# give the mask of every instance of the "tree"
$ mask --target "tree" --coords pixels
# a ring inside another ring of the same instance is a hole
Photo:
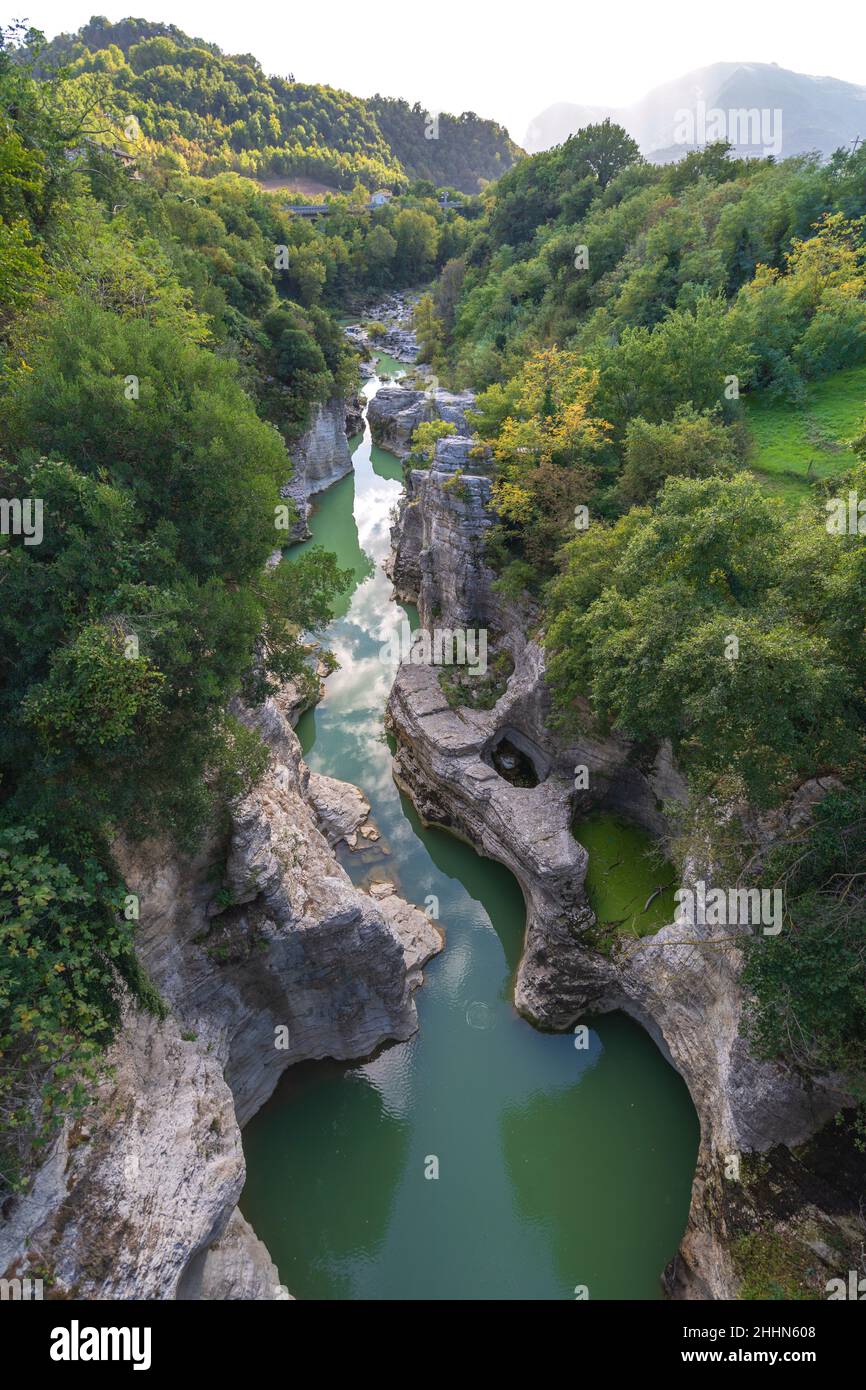
[[[638,416],[633,418],[626,429],[623,467],[617,490],[622,503],[627,506],[650,501],[669,477],[704,477],[713,473],[730,474],[739,460],[743,446],[741,437],[707,413],[698,413],[689,405],[678,407],[673,419],[654,424]]]
[[[91,1087],[104,1069],[102,1056],[120,1021],[123,999],[129,996],[158,1016],[164,1010],[144,975],[133,950],[133,922],[124,918],[122,885],[105,868],[91,849],[79,855],[55,856],[35,829],[6,824],[0,813],[0,1190],[25,1188],[30,1167],[69,1113],[77,1114],[91,1098]]]
[[[860,361],[866,353],[866,252],[862,244],[864,221],[849,222],[840,212],[822,215],[808,238],[794,238],[782,269],[759,264],[751,281],[741,289],[730,317],[737,333],[752,340],[757,363],[758,383],[797,396],[799,383],[798,369],[804,376],[815,376]]]
[[[672,416],[679,407],[691,404],[698,412],[724,405],[725,378],[736,376],[742,387],[749,381],[752,364],[749,340],[741,322],[729,313],[722,296],[701,296],[693,309],[672,311],[654,328],[626,328],[617,344],[598,347],[589,356],[599,375],[598,404],[603,414],[621,431],[636,414],[655,424]]]
[[[35,449],[58,455],[92,476],[106,469],[112,481],[134,493],[142,519],[150,528],[168,520],[173,528],[188,571],[202,578],[217,573],[243,580],[258,568],[273,545],[274,509],[291,466],[279,434],[261,420],[239,384],[236,366],[179,339],[170,328],[116,315],[81,301],[68,303],[45,321],[27,353],[27,365],[10,376],[0,410],[8,442],[14,450]]]
[[[452,257],[446,261],[436,283],[435,294],[435,306],[437,314],[443,324],[445,331],[449,333],[453,326],[455,315],[466,273],[466,260],[461,257]]]
[[[433,299],[429,293],[420,297],[415,307],[413,318],[415,331],[418,339],[420,358],[424,363],[435,364],[439,356],[443,340],[443,326],[436,312]]]
[[[861,782],[848,789],[833,791],[818,803],[809,822],[790,833],[764,856],[762,883],[771,889],[781,889],[785,906],[785,930],[770,942],[759,935],[746,941],[743,980],[747,990],[745,1032],[759,1056],[784,1060],[809,1077],[838,1071],[847,1074],[862,1108],[866,1100],[866,895],[862,886],[862,865],[866,856],[866,799]]]
[[[311,400],[348,385],[351,356],[338,327],[321,309],[276,300],[270,268],[275,244],[297,245],[313,298],[321,291],[327,236],[289,227],[278,202],[238,178],[188,179],[182,157],[143,159],[140,179],[96,143],[103,111],[89,105],[101,89],[89,72],[37,81],[5,46],[0,53],[0,324],[5,370],[0,381],[0,494],[39,500],[43,525],[36,545],[14,532],[0,536],[0,1189],[18,1188],[61,1117],[84,1106],[101,1074],[104,1054],[127,1005],[161,1008],[134,955],[134,912],[111,860],[115,840],[159,834],[190,853],[230,799],[248,794],[269,763],[261,738],[227,712],[236,695],[260,700],[289,676],[312,687],[309,646],[329,618],[333,596],[349,582],[333,557],[315,549],[291,566],[265,566],[280,540],[281,487],[291,477],[291,461],[270,413],[288,434],[301,425]],[[182,69],[159,64],[176,32],[132,20],[116,28],[125,47],[155,38],[140,75],[163,89],[183,83]],[[96,64],[104,76],[131,75],[119,46],[108,45]],[[200,74],[212,68],[210,51],[192,45],[183,70]]]
[[[595,477],[595,459],[608,434],[607,422],[590,413],[598,379],[583,366],[579,354],[550,349],[532,355],[519,376],[502,391],[494,388],[481,401],[482,419],[496,418],[500,401],[508,411],[491,441],[497,471],[493,489],[494,504],[508,543],[518,542],[524,557],[545,573],[551,565],[556,551],[574,532],[576,506],[589,504]],[[503,540],[502,532],[493,538],[494,543]]]
[[[386,227],[376,223],[371,229],[364,244],[363,256],[366,273],[371,285],[379,288],[386,283],[397,251],[397,242]]]
[[[623,127],[606,118],[600,123],[587,125],[566,141],[563,148],[569,160],[577,166],[586,166],[595,176],[601,189],[604,190],[616,175],[629,166],[643,161],[638,145]]]
[[[454,435],[456,431],[455,423],[439,420],[421,421],[412,433],[411,451],[407,459],[408,466],[429,468],[433,461],[438,440]]]
[[[705,795],[722,783],[739,785],[756,804],[771,803],[817,764],[843,766],[862,751],[859,721],[862,649],[849,649],[837,639],[838,612],[816,615],[815,604],[788,566],[787,543],[800,544],[800,528],[743,473],[731,478],[669,479],[660,494],[656,511],[627,517],[610,540],[624,542],[620,551],[588,533],[569,546],[566,574],[550,588],[551,620],[548,636],[553,687],[561,710],[574,710],[588,697],[600,715],[639,741],[668,738],[697,791]],[[846,553],[815,529],[816,569],[847,574]],[[594,597],[583,588],[588,607],[575,610],[585,549],[594,574],[600,553],[606,565]],[[569,658],[568,643],[583,654],[578,662]]]
[[[412,283],[425,279],[432,271],[436,256],[438,237],[437,222],[432,215],[412,208],[404,208],[399,211],[392,225],[392,231],[396,239],[396,249],[394,255],[395,270],[402,283]]]

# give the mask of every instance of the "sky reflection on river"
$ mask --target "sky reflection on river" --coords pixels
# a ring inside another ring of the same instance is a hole
[[[439,829],[423,830],[411,803],[394,785],[382,717],[394,672],[379,652],[407,616],[381,567],[390,550],[390,513],[400,494],[400,464],[372,447],[368,431],[354,453],[355,473],[317,498],[313,540],[337,551],[340,564],[355,569],[357,588],[340,603],[327,640],[341,662],[319,707],[303,716],[297,729],[310,767],[359,785],[371,803],[381,843],[340,857],[356,884],[387,877],[415,904],[438,896],[447,949],[428,966],[417,998],[422,1027],[416,1036],[357,1066],[318,1061],[293,1067],[243,1134],[249,1174],[241,1206],[279,1265],[282,1280],[297,1297],[339,1299],[573,1299],[576,1284],[588,1284],[591,1297],[658,1298],[660,1274],[684,1227],[697,1144],[697,1122],[685,1087],[641,1029],[621,1015],[597,1020],[582,1052],[571,1035],[540,1034],[515,1014],[512,977],[520,955],[525,916],[522,894],[511,874]],[[439,1162],[439,1178],[425,1178],[431,1156]]]

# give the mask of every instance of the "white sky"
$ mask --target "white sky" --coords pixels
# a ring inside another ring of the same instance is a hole
[[[118,5],[99,0],[15,0],[14,14],[49,34],[75,30],[96,11],[116,20],[130,14],[174,24],[231,52],[252,52],[267,72],[341,87],[363,97],[377,92],[421,102],[428,110],[471,111],[500,120],[520,144],[529,121],[552,102],[629,104],[660,83],[715,61],[774,62],[797,71],[836,77],[866,85],[866,9],[861,0],[799,0],[690,4],[675,0],[599,0],[589,6],[577,0],[533,0],[519,5],[510,0],[410,0],[406,3],[365,5],[344,0],[295,0],[289,4],[250,0],[221,5],[200,0],[130,0]]]

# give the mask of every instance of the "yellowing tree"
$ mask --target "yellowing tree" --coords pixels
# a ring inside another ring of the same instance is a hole
[[[605,421],[589,416],[589,405],[597,386],[598,376],[581,365],[579,354],[554,348],[534,353],[525,366],[517,400],[517,414],[506,417],[493,447],[494,456],[501,464],[522,466],[520,461],[572,463],[602,443],[610,427]]]
[[[578,353],[554,348],[537,351],[526,363],[519,379],[512,380],[504,390],[514,407],[502,422],[491,445],[498,472],[493,491],[496,508],[512,543],[518,536],[529,563],[546,568],[557,548],[573,535],[575,506],[588,503],[595,477],[594,456],[607,439],[611,426],[589,412],[598,381],[597,374],[583,367]]]

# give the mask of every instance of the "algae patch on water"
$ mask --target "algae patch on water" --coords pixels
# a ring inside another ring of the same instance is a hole
[[[574,836],[588,852],[589,858],[585,885],[588,899],[601,927],[615,927],[618,931],[640,936],[651,934],[674,919],[676,906],[674,896],[677,885],[674,867],[663,858],[655,841],[648,833],[609,814],[595,813],[575,822],[572,828]]]

